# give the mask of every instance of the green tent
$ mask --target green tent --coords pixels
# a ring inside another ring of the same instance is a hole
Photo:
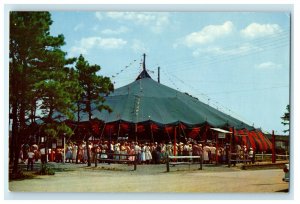
[[[106,123],[116,122],[121,120],[130,123],[138,123],[150,121],[157,124],[174,124],[183,123],[190,127],[195,126],[202,125],[206,123],[214,127],[234,127],[238,129],[252,129],[254,128],[206,104],[191,96],[168,87],[159,83],[149,77],[138,79],[132,83],[117,89],[113,93],[106,97],[105,105],[109,105],[113,111],[111,114],[106,111],[101,112],[94,110],[93,115]]]
[[[268,144],[264,147],[258,149],[270,149],[270,143],[268,139],[264,137],[261,131],[255,130],[255,128],[237,119],[214,108],[185,93],[180,92],[157,82],[153,80],[147,72],[145,66],[145,60],[144,58],[143,70],[139,75],[134,82],[119,88],[109,95],[105,97],[104,105],[108,105],[112,110],[111,114],[105,110],[100,112],[95,106],[92,107],[94,120],[93,129],[100,138],[106,138],[115,139],[126,136],[131,139],[136,140],[140,139],[145,140],[180,140],[180,137],[188,138],[192,138],[196,140],[204,140],[216,138],[214,133],[209,129],[212,127],[221,128],[229,130],[235,129],[247,132],[248,137],[242,141],[236,132],[236,140],[248,146],[258,146],[264,141]],[[88,120],[87,113],[82,113],[79,120],[83,123]],[[250,132],[255,134],[250,138]]]

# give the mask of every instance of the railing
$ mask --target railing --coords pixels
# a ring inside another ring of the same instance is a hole
[[[249,163],[253,162],[252,158],[250,158],[248,154],[233,153],[229,153],[228,165],[230,168],[232,164],[235,165],[238,163],[242,163],[246,164],[247,162]]]
[[[229,157],[228,164],[229,168],[232,164],[234,165],[237,163],[253,163],[258,161],[259,162],[268,161],[272,161],[272,154],[266,154],[262,153],[260,154],[256,154],[255,153],[254,158],[249,158],[249,154],[237,153],[229,153]],[[288,154],[284,155],[276,154],[276,160],[279,161],[289,160],[289,156]]]
[[[256,154],[255,156],[255,160],[258,161],[272,161],[272,154],[266,154],[262,153],[260,154]],[[288,154],[282,155],[284,154],[276,154],[276,160],[289,160],[289,156]]]
[[[102,153],[100,152],[95,155],[97,155],[96,159],[95,160],[95,167],[97,167],[97,161],[106,163],[110,164],[111,163],[120,163],[133,164],[134,166],[134,170],[138,169],[137,168],[137,154],[124,154],[106,153]],[[108,157],[106,158],[101,158],[101,155],[105,155]],[[131,160],[129,159],[130,157],[135,159]],[[98,157],[99,154],[100,157]]]
[[[166,163],[167,172],[171,171],[170,170],[170,165],[174,166],[177,165],[187,165],[196,164],[200,164],[199,170],[202,170],[203,159],[202,155],[198,156],[167,156]],[[180,161],[177,159],[188,159],[188,161]],[[193,159],[195,159],[199,162],[193,162]]]

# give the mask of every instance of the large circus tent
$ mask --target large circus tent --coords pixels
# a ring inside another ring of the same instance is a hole
[[[116,140],[123,138],[132,141],[144,141],[155,142],[153,141],[177,142],[191,140],[206,142],[215,142],[218,140],[223,143],[229,143],[231,136],[231,142],[253,148],[257,151],[266,151],[271,149],[272,145],[269,139],[263,134],[261,130],[245,123],[206,104],[186,93],[181,92],[164,85],[152,79],[146,69],[145,62],[145,54],[144,56],[143,70],[132,83],[116,89],[109,95],[105,97],[106,100],[104,104],[109,106],[112,110],[112,113],[105,110],[100,112],[95,106],[92,107],[93,121],[88,121],[87,113],[80,113],[80,124],[77,124],[78,129],[84,129],[85,124],[90,123],[94,133],[99,139],[112,140]],[[225,138],[219,139],[216,132],[210,128],[221,128],[225,130],[234,131],[234,134],[227,135]]]

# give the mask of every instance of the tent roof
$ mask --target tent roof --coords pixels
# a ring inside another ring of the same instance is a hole
[[[232,126],[238,129],[248,128],[249,129],[254,129],[254,128],[204,103],[193,97],[161,84],[148,77],[142,77],[127,85],[117,89],[106,98],[105,105],[109,105],[113,111],[111,114],[106,111],[99,112],[94,106],[93,114],[97,119],[102,120],[108,123],[122,120],[131,123],[136,123],[150,121],[161,124],[174,124],[180,122],[190,126],[200,125],[206,123],[214,127],[219,127]]]

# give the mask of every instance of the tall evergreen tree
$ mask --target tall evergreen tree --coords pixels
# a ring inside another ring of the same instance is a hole
[[[79,78],[79,82],[81,86],[84,90],[80,102],[84,104],[84,110],[88,115],[88,119],[91,123],[92,119],[92,114],[93,108],[100,111],[104,109],[111,111],[110,107],[103,104],[105,100],[104,96],[107,95],[114,90],[113,85],[108,77],[104,77],[96,74],[102,69],[99,65],[91,65],[86,61],[82,55],[80,55],[76,64],[76,68],[78,72]],[[88,138],[90,137],[90,133],[85,136],[86,145],[86,149],[88,150]],[[88,166],[92,165],[91,164],[89,151],[87,151],[88,160]],[[91,134],[91,127],[90,132]]]
[[[287,105],[286,108],[287,113],[286,111],[282,117],[281,116],[282,122],[281,122],[285,127],[287,124],[288,128],[288,129],[283,130],[284,133],[286,133],[290,131],[290,126],[289,128],[290,122],[290,105]]]
[[[10,117],[12,120],[12,142],[10,146],[11,152],[10,161],[14,160],[14,173],[17,173],[18,158],[22,142],[25,142],[28,138],[27,130],[29,122],[34,122],[37,117],[46,117],[53,125],[46,124],[45,131],[50,136],[54,136],[63,131],[68,134],[72,134],[72,131],[66,125],[53,123],[54,112],[58,112],[68,117],[72,118],[72,111],[74,111],[74,101],[78,93],[82,91],[77,81],[74,81],[74,72],[66,65],[74,63],[76,59],[66,59],[66,54],[60,48],[64,43],[64,35],[50,36],[50,27],[52,23],[50,12],[10,12],[10,70],[9,75],[10,91],[9,95],[10,99]]]

